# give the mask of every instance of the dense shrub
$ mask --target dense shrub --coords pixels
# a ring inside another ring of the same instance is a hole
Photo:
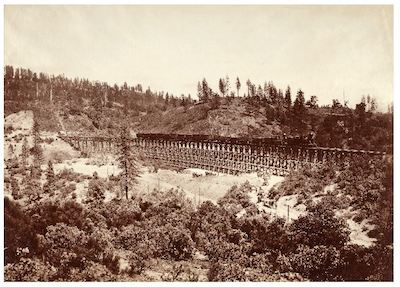
[[[4,134],[6,135],[11,133],[15,130],[14,129],[12,125],[8,125],[4,127]]]
[[[285,251],[290,249],[289,239],[289,235],[283,219],[279,218],[271,220],[267,217],[254,217],[252,218],[246,218],[241,221],[241,229],[246,233],[248,238],[251,242],[252,250],[254,252],[261,253],[269,251],[277,252],[281,251]]]
[[[332,246],[339,248],[345,245],[349,239],[349,233],[348,227],[344,220],[336,217],[334,212],[323,201],[308,208],[308,214],[300,217],[292,223],[290,227],[292,244],[298,245],[299,244],[307,245],[311,247],[319,245]]]
[[[350,281],[358,281],[365,280],[369,275],[373,273],[374,266],[372,260],[372,255],[369,249],[358,245],[350,244],[345,246],[341,250],[341,258],[343,262],[343,265],[340,271],[340,275],[342,276],[343,280]]]
[[[224,240],[220,238],[215,238],[208,241],[204,249],[205,253],[211,261],[223,261],[230,260],[234,261],[247,260],[247,254],[250,253],[250,244],[246,244],[244,243],[240,244],[234,243]]]
[[[41,260],[36,258],[34,259],[27,258],[23,258],[18,262],[13,264],[9,264],[5,265],[4,269],[4,273],[5,281],[49,281],[54,280],[54,276],[56,275],[56,269],[49,264],[45,263]]]
[[[18,249],[22,249],[27,248],[28,253],[24,256],[33,256],[37,251],[39,242],[36,234],[36,230],[30,217],[26,215],[24,211],[21,209],[20,205],[6,197],[4,200],[4,264],[11,263],[18,261],[19,258]]]
[[[94,261],[103,262],[110,270],[115,271],[117,266],[113,265],[114,262],[108,260],[117,257],[115,253],[114,238],[114,234],[111,230],[101,227],[95,226],[93,229],[86,233],[88,236],[87,248],[91,250],[92,257]]]
[[[156,242],[151,242],[149,239],[148,231],[140,226],[132,224],[127,226],[122,227],[118,235],[115,239],[116,246],[123,249],[131,251],[136,251],[137,246],[141,246],[148,251],[150,255],[155,254]]]
[[[85,251],[89,251],[85,247],[88,242],[88,236],[81,230],[76,227],[69,226],[62,223],[58,223],[47,227],[43,242],[42,241],[45,257],[54,266],[61,267],[65,269],[69,267],[74,267],[83,268],[85,263]]]
[[[386,245],[378,244],[371,248],[371,254],[373,270],[367,278],[367,280],[374,281],[393,281],[393,271],[394,273],[393,264],[393,245]]]
[[[169,224],[162,226],[156,226],[146,225],[146,227],[131,225],[122,228],[121,232],[116,239],[117,245],[136,254],[135,256],[145,258],[143,259],[156,258],[160,257],[168,259],[179,260],[191,258],[193,252],[194,244],[190,236],[189,230],[175,227]]]
[[[297,194],[301,196],[306,200],[316,193],[322,193],[325,186],[331,184],[336,174],[337,166],[333,164],[326,164],[328,165],[318,166],[308,167],[308,166],[296,171],[292,171],[286,179],[277,187],[275,187],[269,192],[268,197],[272,199],[282,196],[287,195]]]
[[[296,251],[296,252],[289,255],[291,270],[284,270],[287,271],[294,271],[300,273],[304,277],[316,281],[333,281],[342,280],[342,275],[338,273],[343,263],[341,259],[340,251],[333,246],[329,246],[319,245],[312,247],[300,245]]]
[[[217,261],[212,263],[210,267],[208,272],[207,277],[209,281],[214,281],[218,282],[225,281],[246,281],[246,272],[242,265],[234,261]]]
[[[99,206],[104,203],[105,195],[105,188],[104,184],[102,180],[98,178],[97,173],[95,173],[93,177],[89,182],[89,184],[85,203],[91,206],[91,207],[95,207]]]
[[[235,214],[242,210],[255,205],[251,203],[249,194],[252,188],[248,181],[239,187],[235,185],[235,186],[231,187],[223,197],[218,200],[218,205],[229,211],[230,213]]]
[[[84,207],[80,204],[74,201],[67,201],[63,202],[55,201],[43,201],[45,202],[40,202],[32,206],[28,211],[29,216],[32,218],[32,224],[35,231],[39,234],[45,234],[48,226],[57,224],[58,223],[64,223],[71,226],[75,226],[80,229],[84,229],[86,225],[85,211]]]
[[[103,215],[106,220],[108,227],[112,227],[119,228],[132,224],[141,219],[142,215],[142,211],[140,207],[139,202],[132,200],[118,200],[114,199],[114,200],[104,203],[99,209],[99,213]]]
[[[153,224],[160,226],[169,223],[174,226],[179,226],[188,227],[188,226],[193,208],[191,201],[186,198],[185,194],[176,190],[171,189],[165,192],[159,192],[155,191],[149,195],[138,198],[140,205],[143,211],[143,217],[147,220],[151,220]]]
[[[372,160],[368,157],[357,157],[348,165],[342,168],[335,181],[337,184],[337,190],[344,194],[351,196],[352,200],[350,204],[355,208],[367,215],[375,223],[384,226],[386,221],[389,225],[392,222],[391,215],[393,207],[392,202],[393,191],[392,178],[392,172],[393,166],[391,157],[383,158],[376,158]],[[379,220],[382,215],[386,217],[385,221]],[[392,229],[390,227],[386,229]]]
[[[159,228],[155,228],[150,236],[150,240],[154,240],[156,247],[156,256],[159,257],[169,258],[175,260],[179,260],[191,258],[193,251],[194,247],[194,243],[191,238],[189,230],[175,227],[170,224],[167,224]]]
[[[64,168],[64,169],[60,171],[57,175],[58,180],[59,179],[62,179],[68,181],[75,181],[80,180],[78,179],[82,177],[81,176],[80,174],[73,171],[73,169],[68,169]]]
[[[207,201],[202,203],[197,211],[191,215],[190,226],[191,236],[200,250],[206,251],[210,247],[215,248],[217,247],[210,242],[216,240],[224,242],[237,244],[243,237],[243,232],[233,226],[238,224],[237,223],[234,216],[224,209],[215,205],[209,201]]]
[[[135,254],[132,258],[137,257],[142,258],[158,257],[175,260],[179,260],[191,258],[193,251],[194,245],[189,228],[190,215],[192,211],[191,204],[179,193],[171,190],[165,193],[154,193],[149,196],[121,204],[120,208],[116,208],[116,203],[111,203],[105,204],[111,206],[110,210],[101,212],[107,217],[108,212],[116,211],[117,215],[112,216],[108,219],[109,225],[121,228],[121,231],[116,239],[116,243],[121,247],[131,251]]]
[[[120,277],[111,272],[105,265],[99,263],[93,262],[88,262],[88,264],[82,270],[72,269],[68,276],[68,281],[75,281],[73,282],[80,281],[98,281],[119,281]]]
[[[57,197],[45,197],[22,208],[9,199],[5,199],[5,238],[6,280],[72,280],[95,281],[134,280],[147,278],[147,270],[152,264],[163,265],[162,281],[199,281],[198,274],[184,264],[201,264],[203,269],[208,269],[207,279],[211,281],[288,281],[393,280],[392,199],[391,166],[385,161],[363,162],[357,162],[294,173],[276,190],[275,196],[300,192],[307,207],[306,213],[295,220],[288,222],[252,211],[256,207],[250,202],[248,194],[253,188],[247,183],[231,189],[216,205],[208,201],[204,202],[195,210],[192,203],[181,193],[175,190],[164,192],[156,191],[127,200],[115,200],[103,202],[104,190],[110,189],[111,184],[94,177],[89,185],[89,196],[92,200],[83,205]],[[350,244],[348,227],[338,211],[353,205],[358,200],[363,201],[357,205],[360,221],[368,215],[378,227],[369,234],[377,237],[376,244],[368,248]],[[61,189],[76,180],[76,174],[66,171],[62,177],[55,179]],[[335,184],[335,188],[325,194],[321,192],[325,186]],[[240,217],[236,216],[238,210],[243,210],[247,213]]]
[[[199,275],[188,266],[188,264],[177,263],[173,263],[171,267],[165,272],[161,275],[161,279],[164,281],[171,282],[178,281],[195,282],[199,281]]]

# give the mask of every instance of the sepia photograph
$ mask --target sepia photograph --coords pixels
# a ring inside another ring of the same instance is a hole
[[[233,282],[394,281],[393,207],[394,5],[136,5],[20,5],[4,4],[3,35],[3,181],[3,276],[5,282],[109,282]]]

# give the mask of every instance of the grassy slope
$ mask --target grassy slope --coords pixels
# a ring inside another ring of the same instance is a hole
[[[224,98],[220,106],[216,109],[212,109],[209,103],[199,104],[188,108],[180,107],[168,110],[162,113],[155,113],[137,117],[137,121],[133,126],[137,131],[159,133],[201,134],[207,134],[236,137],[251,134],[256,137],[270,137],[279,134],[281,131],[279,124],[266,117],[263,108],[250,107],[249,105],[238,99],[234,99],[229,102]]]
[[[33,105],[32,108],[42,131],[56,132],[62,130],[81,133],[109,135],[117,131],[117,127],[121,125],[126,118],[132,129],[138,132],[190,134],[209,134],[235,137],[249,135],[256,137],[272,137],[281,134],[283,129],[288,128],[274,120],[272,116],[266,115],[265,108],[252,106],[240,99],[221,99],[221,103],[218,108],[213,108],[210,103],[202,103],[188,107],[177,106],[163,112],[159,111],[151,113],[138,113],[134,111],[129,111],[129,115],[125,116],[121,107],[115,105],[111,108],[105,106],[97,116],[93,109],[85,103],[78,112],[72,111],[61,105]],[[96,125],[95,117],[99,118]]]

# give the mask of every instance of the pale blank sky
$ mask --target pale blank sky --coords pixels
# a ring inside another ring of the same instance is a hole
[[[393,95],[393,11],[391,6],[5,6],[5,64],[28,68],[34,71],[65,75],[71,77],[84,77],[94,80],[106,81],[110,84],[126,82],[131,85],[142,84],[144,88],[150,86],[152,90],[171,92],[175,95],[188,94],[195,95],[198,81],[205,77],[214,90],[218,90],[218,79],[228,74],[232,82],[238,75],[242,83],[242,93],[246,90],[245,83],[248,78],[254,83],[263,85],[264,81],[273,81],[276,86],[283,89],[289,84],[294,92],[301,87],[308,99],[310,95],[317,95],[321,104],[330,104],[333,98],[343,99],[343,90],[351,106],[359,102],[362,95],[369,94],[377,98],[380,109],[385,110]]]

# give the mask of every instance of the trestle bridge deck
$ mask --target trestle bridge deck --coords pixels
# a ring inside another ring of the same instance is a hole
[[[304,141],[297,141],[267,140],[244,140],[232,138],[207,138],[192,137],[150,136],[146,135],[130,140],[130,144],[142,157],[167,163],[171,166],[178,168],[200,168],[212,171],[231,174],[258,172],[284,176],[292,170],[296,170],[305,166],[311,166],[331,161],[335,162],[353,160],[359,156],[382,157],[384,153],[372,151],[317,147]],[[72,136],[60,135],[60,138],[69,143],[78,150],[87,152],[100,151],[112,153],[116,152],[119,139],[110,137],[80,136]]]

